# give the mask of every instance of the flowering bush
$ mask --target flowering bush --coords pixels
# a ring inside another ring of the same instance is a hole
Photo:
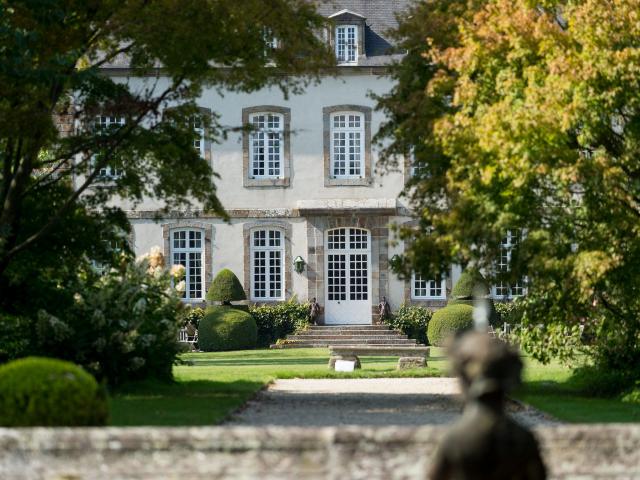
[[[36,325],[38,350],[44,354],[70,360],[82,366],[101,380],[105,380],[112,385],[135,379],[150,377],[170,379],[173,364],[178,351],[177,334],[181,324],[180,314],[183,308],[179,290],[182,271],[174,269],[170,272],[165,269],[164,258],[158,249],[153,249],[150,254],[135,261],[126,263],[118,270],[113,269],[100,276],[89,267],[79,272],[72,304],[55,315],[40,309]]]
[[[425,307],[408,305],[404,304],[388,318],[383,319],[384,323],[390,326],[394,329],[399,330],[410,338],[415,339],[420,343],[427,345],[427,327],[433,313],[431,310]]]

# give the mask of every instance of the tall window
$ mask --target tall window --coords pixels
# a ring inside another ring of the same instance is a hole
[[[205,159],[205,148],[204,127],[201,117],[195,116],[191,118],[191,123],[194,130],[196,137],[194,140],[194,147],[201,157]]]
[[[356,112],[339,112],[331,115],[331,168],[332,176],[338,178],[359,178],[363,177],[364,166],[363,164],[365,155],[364,148],[364,139],[365,131],[364,118],[363,114]]]
[[[498,273],[503,272],[508,272],[510,269],[512,254],[519,244],[523,233],[519,230],[508,230],[505,236],[501,241],[499,257],[496,266]],[[494,297],[510,298],[525,295],[524,279],[520,278],[515,283],[510,283],[503,281],[498,281],[494,287]]]
[[[281,300],[284,298],[283,277],[284,239],[282,231],[274,229],[261,229],[252,231],[251,242],[251,296],[253,300]]]
[[[182,298],[192,300],[201,300],[203,297],[203,231],[184,229],[182,230],[174,230],[171,235],[172,257],[172,264],[175,265],[179,264],[184,266],[186,271],[185,276],[186,288]]]
[[[108,135],[112,133],[110,132],[119,128],[125,124],[125,116],[115,116],[99,115],[95,121],[95,128],[98,134]],[[120,178],[124,173],[122,169],[111,164],[107,164],[100,168],[99,173],[99,177],[109,180],[114,180]],[[93,162],[97,162],[98,157],[94,157]]]
[[[341,25],[336,27],[335,46],[335,50],[338,63],[356,63],[358,55],[358,42],[357,35],[358,27],[354,25]]]
[[[437,280],[433,279],[428,279],[418,273],[414,273],[412,276],[412,298],[417,300],[428,299],[446,299],[445,279],[441,279]]]
[[[283,169],[283,145],[284,123],[283,115],[274,113],[257,113],[250,116],[250,122],[253,129],[250,136],[250,152],[251,166],[250,170],[252,178],[278,178],[282,177]]]

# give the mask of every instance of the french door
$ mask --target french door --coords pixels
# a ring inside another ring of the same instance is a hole
[[[325,323],[330,325],[347,324],[371,324],[372,319],[371,310],[371,269],[370,265],[371,249],[371,241],[369,232],[363,229],[355,228],[337,228],[326,232],[325,245],[326,256],[325,261],[326,273]]]

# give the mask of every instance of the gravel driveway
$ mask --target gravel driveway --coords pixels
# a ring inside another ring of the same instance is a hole
[[[279,380],[258,395],[228,421],[227,425],[328,426],[353,425],[383,426],[394,425],[410,426],[451,423],[459,416],[461,408],[458,385],[456,378],[386,378],[382,379],[359,379]],[[511,401],[507,409],[519,421],[527,425],[556,423],[555,421],[536,410]]]

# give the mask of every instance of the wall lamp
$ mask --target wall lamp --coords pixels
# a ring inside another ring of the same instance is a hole
[[[293,262],[295,271],[299,274],[303,272],[305,267],[305,263],[304,259],[300,256],[297,256],[294,260]]]

